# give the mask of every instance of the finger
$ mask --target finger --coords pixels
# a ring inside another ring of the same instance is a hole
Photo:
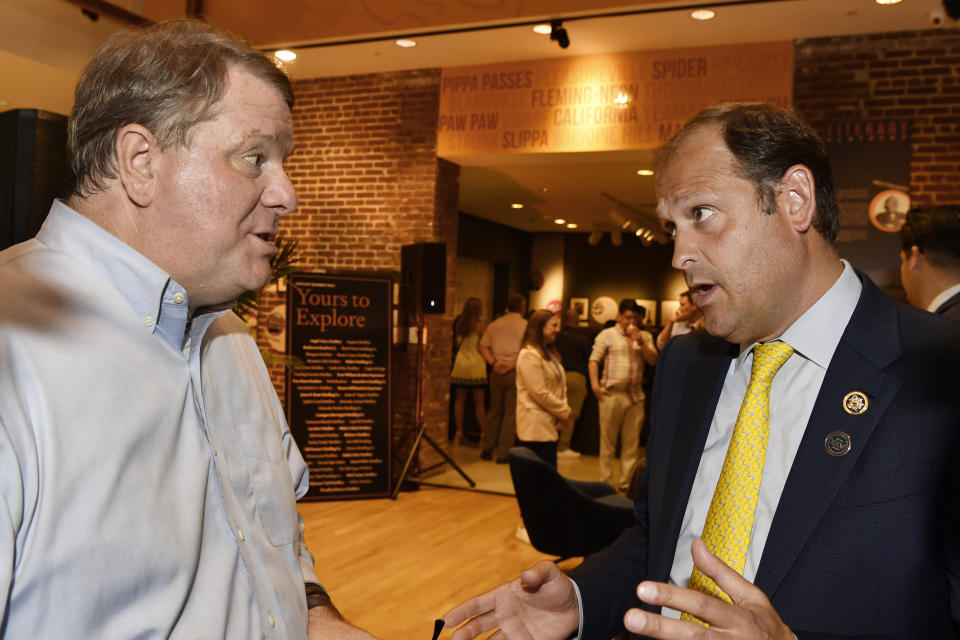
[[[553,562],[545,561],[541,561],[524,571],[521,575],[521,586],[526,590],[537,590],[550,580],[553,573],[559,570]]]
[[[637,589],[637,595],[643,602],[688,613],[713,625],[727,620],[733,606],[714,597],[692,589],[661,583],[647,581],[640,584]],[[683,623],[703,629],[701,625],[691,622]]]
[[[487,612],[471,619],[452,634],[449,640],[470,640],[499,626],[496,616],[493,612]]]
[[[691,640],[709,637],[709,629],[700,625],[671,618],[638,609],[631,609],[624,615],[624,625],[627,630],[636,634],[641,634],[645,637],[655,638],[663,640]]]
[[[753,600],[759,596],[765,598],[760,590],[744,578],[736,571],[710,552],[705,543],[700,539],[695,539],[691,546],[691,551],[694,563],[704,575],[709,577],[736,603]]]
[[[445,614],[443,618],[447,627],[456,627],[464,621],[479,615],[492,611],[495,605],[495,600],[491,591],[466,601]]]

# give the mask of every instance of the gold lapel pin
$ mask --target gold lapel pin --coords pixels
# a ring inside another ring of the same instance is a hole
[[[852,391],[844,396],[842,404],[845,411],[851,415],[860,415],[866,412],[869,404],[868,398],[864,392],[858,391]]]
[[[824,443],[827,453],[834,457],[841,457],[847,454],[851,450],[852,442],[850,435],[842,431],[837,430],[831,433],[827,436]]]

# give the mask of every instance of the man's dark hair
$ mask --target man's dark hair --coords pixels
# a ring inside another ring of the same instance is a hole
[[[506,304],[507,311],[523,314],[526,308],[526,300],[524,296],[520,294],[513,294],[508,299],[507,306]]]
[[[691,133],[705,126],[719,126],[721,134],[728,148],[737,160],[743,177],[755,184],[761,210],[769,214],[775,213],[776,185],[790,167],[798,164],[806,166],[812,172],[815,184],[816,213],[812,225],[828,243],[834,243],[838,234],[838,205],[833,177],[825,147],[814,131],[791,112],[768,103],[756,102],[726,103],[707,108],[691,118],[675,136],[658,150],[655,163],[658,171],[664,168],[677,150]]]
[[[628,311],[639,313],[639,306],[634,299],[630,298],[625,298],[621,300],[619,305],[618,312],[622,314]]]
[[[944,205],[912,209],[907,213],[904,224],[900,231],[902,248],[907,251],[913,246],[917,246],[919,250],[934,267],[956,270],[960,268],[960,205]]]

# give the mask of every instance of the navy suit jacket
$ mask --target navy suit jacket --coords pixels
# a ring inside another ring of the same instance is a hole
[[[960,614],[960,401],[956,365],[960,358],[960,327],[951,321],[896,303],[859,272],[863,285],[861,297],[830,364],[776,510],[755,581],[800,640],[841,637],[935,639],[958,637]],[[635,505],[636,524],[613,543],[570,572],[580,588],[584,615],[583,640],[607,640],[623,629],[622,617],[628,608],[641,606],[634,589],[644,579],[666,582],[669,577],[685,508],[726,372],[737,347],[699,332],[671,340],[661,355],[654,384],[651,433],[647,453],[648,464]],[[828,455],[824,442],[837,429],[850,435],[853,448],[840,458]],[[850,415],[842,409],[843,396],[852,391],[863,391],[870,401],[864,414]]]

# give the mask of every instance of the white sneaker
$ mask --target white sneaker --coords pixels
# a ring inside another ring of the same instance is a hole
[[[575,459],[581,457],[581,453],[571,449],[567,449],[557,453],[557,458],[564,458]]]
[[[515,537],[519,540],[525,543],[530,544],[530,540],[527,531],[523,525],[517,527],[515,534]]]

